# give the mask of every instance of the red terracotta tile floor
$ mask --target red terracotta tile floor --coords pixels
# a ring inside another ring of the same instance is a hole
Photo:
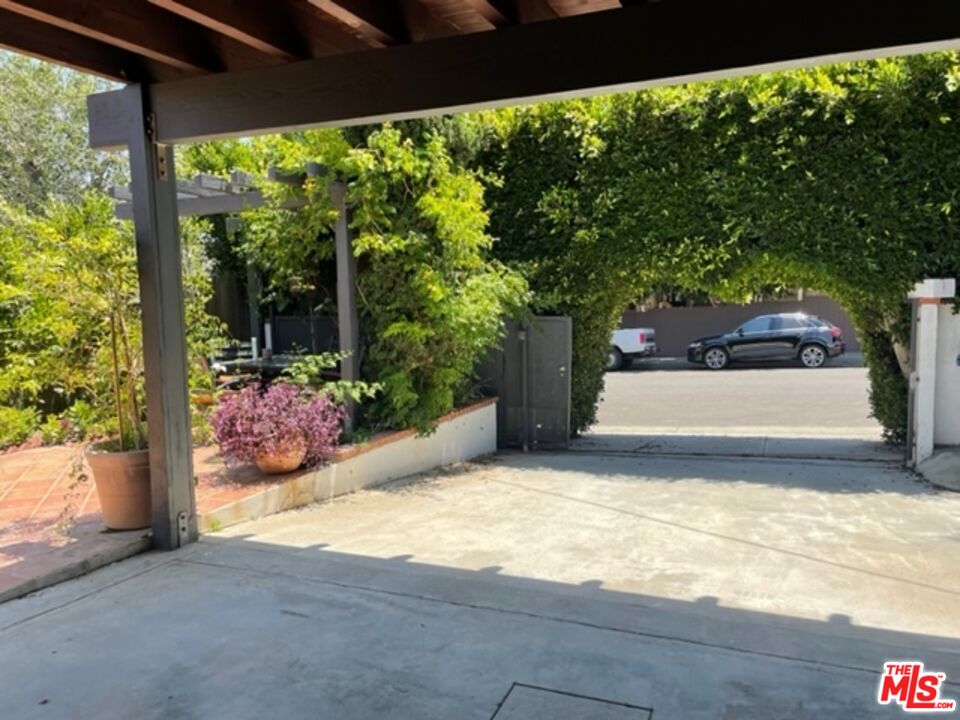
[[[70,471],[83,449],[79,446],[59,446],[0,454],[0,602],[68,578],[149,548],[149,537],[147,531],[109,532],[102,525],[99,503],[93,482],[75,483]],[[197,483],[197,510],[202,514],[257,493],[286,478],[266,479],[251,467],[227,468],[216,454],[215,448],[196,449],[194,460]]]

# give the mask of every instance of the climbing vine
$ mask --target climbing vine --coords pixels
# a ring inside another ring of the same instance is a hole
[[[501,113],[500,142],[489,147],[482,162],[501,179],[491,189],[493,228],[500,257],[525,273],[542,308],[571,314],[574,319],[574,426],[581,431],[594,422],[606,345],[623,305],[659,284],[704,291],[724,301],[744,301],[760,286],[808,287],[829,293],[847,309],[861,338],[871,377],[873,411],[893,441],[903,439],[906,385],[893,348],[904,338],[904,294],[925,276],[956,276],[960,270],[960,236],[954,214],[960,190],[960,71],[956,54],[947,53],[822,68],[540,106]]]
[[[260,184],[273,200],[267,207],[244,214],[240,253],[265,271],[271,298],[300,296],[315,304],[323,303],[325,275],[334,256],[333,228],[337,215],[330,202],[330,184],[337,179],[346,183],[358,270],[358,301],[362,332],[361,369],[364,380],[381,391],[364,399],[363,422],[368,426],[430,430],[437,419],[474,395],[475,366],[495,344],[503,331],[503,320],[526,304],[528,287],[521,276],[490,255],[494,239],[488,234],[483,185],[474,173],[454,162],[441,133],[428,128],[415,139],[390,125],[372,129],[350,147],[339,130],[322,130],[201,148],[187,156],[189,167],[223,173],[229,161],[262,177],[269,166],[300,173],[308,163],[319,163],[325,172],[305,179],[302,185]],[[292,195],[304,196],[306,203],[293,210],[283,208]]]

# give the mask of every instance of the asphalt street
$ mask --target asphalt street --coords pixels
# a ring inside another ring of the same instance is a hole
[[[674,359],[638,362],[630,370],[608,373],[596,430],[652,430],[738,433],[775,432],[857,436],[879,434],[879,425],[870,415],[867,369],[859,365],[859,358],[843,358],[823,368],[812,370],[789,365],[783,366],[735,367],[721,371],[712,371]]]

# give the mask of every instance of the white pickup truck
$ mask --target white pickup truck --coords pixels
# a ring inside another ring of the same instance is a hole
[[[648,328],[617,329],[612,333],[610,346],[607,357],[606,370],[611,371],[618,370],[629,366],[633,359],[651,356],[658,352],[655,330]]]

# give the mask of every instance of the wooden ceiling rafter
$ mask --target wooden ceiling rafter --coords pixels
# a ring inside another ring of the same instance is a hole
[[[377,46],[388,46],[409,42],[409,36],[399,7],[396,3],[379,0],[305,0],[318,10],[345,25],[364,37]]]
[[[453,22],[449,18],[437,13],[437,5],[426,0],[400,0],[401,11],[408,34],[412,42],[419,42],[464,34],[464,30]]]
[[[150,3],[205,27],[209,30],[248,46],[279,61],[287,62],[376,47],[345,24],[321,12],[304,0],[276,0],[271,4],[269,12],[265,12],[262,0],[234,0],[228,4],[220,0],[149,0]]]
[[[182,70],[150,59],[115,46],[15,13],[0,9],[0,47],[119,82],[163,82],[183,79],[191,74]]]
[[[465,0],[465,4],[471,8],[474,12],[486,20],[493,27],[499,27],[510,24],[516,21],[513,9],[508,0]]]
[[[161,83],[185,78],[260,67],[488,31],[514,24],[547,20],[620,5],[619,0],[272,0],[135,0],[0,0],[0,46],[124,82]]]
[[[215,0],[148,0],[151,5],[244,44],[266,55],[285,61],[291,61],[304,58],[306,54],[298,36],[292,31],[282,14],[277,12],[260,13],[248,2],[236,2],[226,3]]]
[[[65,3],[58,0],[0,0],[0,9],[23,16],[63,31],[67,31],[105,43],[188,72],[217,72],[224,69],[201,35],[200,28],[150,5],[142,5],[126,0],[98,0],[94,3]]]

